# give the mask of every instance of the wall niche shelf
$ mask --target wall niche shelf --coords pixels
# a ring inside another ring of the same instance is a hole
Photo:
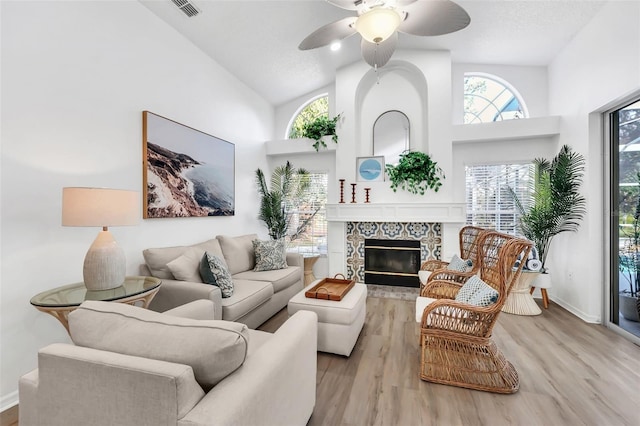
[[[265,143],[266,147],[266,156],[276,156],[296,154],[316,154],[328,152],[335,153],[337,145],[329,138],[326,140],[327,148],[321,147],[317,153],[313,146],[314,140],[307,138],[300,138],[296,139],[289,139],[268,141]]]
[[[520,140],[536,138],[548,138],[560,134],[560,116],[550,116],[548,117],[543,117],[516,119],[488,123],[468,124],[456,125],[452,126],[452,140],[454,144],[461,143],[468,143],[509,140]]]

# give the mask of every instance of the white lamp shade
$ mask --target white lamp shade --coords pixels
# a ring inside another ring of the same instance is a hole
[[[139,193],[135,191],[100,188],[72,187],[63,188],[62,221],[62,226],[97,226],[101,227],[134,225],[138,223],[140,215],[139,208],[140,204]]]
[[[401,21],[401,17],[396,11],[389,9],[377,7],[359,16],[355,24],[355,28],[362,37],[368,41],[374,43],[380,43],[390,37],[397,29]]]

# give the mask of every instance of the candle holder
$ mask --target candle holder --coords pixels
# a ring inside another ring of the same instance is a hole
[[[344,198],[344,187],[345,179],[339,179],[340,185],[340,199],[339,203],[345,203]]]
[[[352,189],[352,198],[351,203],[356,203],[356,183],[351,183]]]
[[[370,192],[371,188],[364,188],[365,192],[365,203],[370,203]]]

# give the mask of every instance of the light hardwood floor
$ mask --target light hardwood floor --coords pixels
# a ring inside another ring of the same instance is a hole
[[[539,316],[520,316],[501,313],[493,333],[495,341],[520,373],[520,391],[512,395],[501,395],[423,382],[418,377],[418,327],[414,319],[414,302],[393,299],[367,298],[367,321],[350,358],[322,353],[318,353],[317,403],[308,425],[564,425],[640,425],[640,348],[602,326],[585,323],[554,303]],[[273,332],[288,317],[284,309],[260,328]]]
[[[595,425],[599,426],[640,425],[640,348],[601,326],[585,323],[553,303],[541,316],[527,317],[502,313],[494,330],[494,340],[520,373],[520,391],[512,395],[501,395],[423,382],[418,378],[418,327],[414,320],[414,302],[370,297],[367,301],[367,316],[364,328],[350,358],[318,352],[317,391],[316,407],[308,425],[436,425],[440,426],[457,425],[545,425]],[[264,331],[275,331],[288,317],[285,309],[260,327]],[[3,412],[1,426],[18,425],[13,413]]]

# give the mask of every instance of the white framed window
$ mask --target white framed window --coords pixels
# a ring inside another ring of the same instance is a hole
[[[286,137],[288,139],[300,138],[302,126],[306,123],[324,115],[328,117],[329,113],[328,96],[326,94],[312,99],[302,106],[294,115],[288,127]]]
[[[292,215],[289,225],[289,236],[306,220],[310,221],[304,232],[289,242],[288,251],[299,253],[305,255],[327,255],[327,230],[326,209],[328,181],[328,173],[324,172],[309,172],[310,185],[305,195],[297,205],[287,205],[286,208]]]
[[[492,122],[512,119],[516,119],[528,117],[528,112],[524,103],[517,91],[508,83],[496,76],[478,73],[466,73],[464,79],[464,123],[468,124]]]
[[[467,224],[487,228],[514,235],[518,234],[518,221],[520,216],[513,197],[509,188],[513,190],[526,209],[531,201],[535,166],[531,164],[492,164],[488,165],[474,165],[465,167],[466,177],[466,194]]]

